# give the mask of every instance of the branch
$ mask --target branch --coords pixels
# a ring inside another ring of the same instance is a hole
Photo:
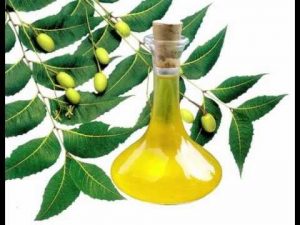
[[[51,112],[47,105],[47,98],[43,95],[42,91],[41,91],[39,86],[35,80],[34,78],[33,80],[34,82],[38,92],[38,95],[40,95],[43,102],[46,108],[46,110],[50,117],[50,119],[53,125],[53,127],[56,131],[57,132],[57,136],[62,145],[63,143],[63,142],[60,136],[59,131],[62,130],[58,127],[57,127],[56,123],[51,114]],[[26,51],[19,38],[17,29],[16,28],[18,25],[15,24],[12,19],[9,12],[7,12],[8,18],[8,22],[9,20],[12,24],[13,25],[12,28],[17,35],[16,34],[16,38],[20,45],[21,50],[23,54],[22,60],[23,59],[25,60],[27,65],[29,65],[31,64],[31,60],[28,59],[25,53],[26,53]]]

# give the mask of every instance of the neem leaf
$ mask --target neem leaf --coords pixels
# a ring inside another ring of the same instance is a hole
[[[7,0],[7,4],[12,8],[19,11],[31,11],[40,9],[55,1],[56,0],[25,0],[27,1],[21,0]]]
[[[70,17],[80,16],[84,22],[85,16],[92,17],[94,14],[95,9],[89,4],[84,0],[76,0],[75,2],[71,2],[65,6],[63,8],[61,12],[64,10],[64,14],[61,14],[61,18],[64,18],[64,16],[72,16]],[[55,18],[58,19],[60,18]],[[69,15],[68,14],[69,12]]]
[[[14,46],[16,41],[16,38],[14,33],[12,29],[9,24],[5,24],[5,52],[9,52]]]
[[[193,41],[195,37],[197,32],[201,25],[204,17],[205,17],[207,10],[208,9],[210,5],[207,6],[194,14],[190,16],[189,16],[182,20],[183,25],[182,30],[182,35],[188,38],[189,39],[189,43],[187,44],[185,48],[187,48],[192,41]]]
[[[60,153],[61,148],[57,138],[54,133],[50,133],[49,135],[45,137],[32,140],[20,146],[15,150],[13,152],[9,158],[5,159],[5,175],[6,179],[22,178],[26,176],[34,174],[43,170],[49,167],[55,163]]]
[[[81,97],[80,104],[76,105],[73,111],[73,114],[71,118],[65,117],[66,109],[69,103],[65,96],[63,96],[57,99],[51,99],[50,102],[52,116],[59,122],[64,124],[71,125],[81,123],[85,123],[95,119],[99,116],[110,110],[116,106],[128,97],[106,97],[87,92],[79,92]]]
[[[282,98],[286,96],[287,95],[280,95],[278,96],[259,96],[249,100],[240,105],[239,107],[234,109],[235,112],[241,113],[245,115],[252,121],[254,121],[262,117],[272,110],[281,100]]]
[[[99,2],[106,3],[113,3],[118,1],[120,0],[98,0]]]
[[[209,98],[205,97],[203,104],[205,104],[205,110],[209,113],[213,115],[216,121],[216,128],[215,132],[211,133],[206,132],[202,127],[201,121],[201,117],[204,115],[202,111],[202,110],[199,109],[196,116],[192,126],[191,129],[191,133],[190,135],[193,140],[201,145],[204,145],[212,139],[216,133],[220,125],[222,116],[221,110],[216,102]]]
[[[121,128],[117,127],[109,128],[109,125],[101,122],[89,122],[91,123],[86,123],[80,126],[78,129],[66,130],[63,131],[64,139],[64,145],[66,150],[74,155],[84,158],[90,158],[99,157],[107,154],[114,150],[119,144],[124,142],[132,133],[134,130],[130,128]]]
[[[238,97],[244,93],[256,83],[264,74],[258,74],[260,75],[252,76],[238,76],[232,77],[228,79],[221,83],[218,87],[211,90],[212,93],[222,101],[226,103],[229,102]]]
[[[253,133],[253,127],[252,123],[249,119],[249,118],[239,113],[233,111],[229,134],[229,142],[231,150],[231,151],[238,166],[240,173],[241,174],[242,174],[243,166],[251,145]]]
[[[96,166],[92,164],[84,163],[77,160],[69,157],[67,162],[70,174],[74,182],[79,189],[86,194],[93,198],[104,200],[119,200],[123,199],[123,198],[113,185],[110,179],[103,170]]]
[[[185,82],[184,81],[182,77],[180,77],[179,82],[179,95],[180,101],[181,101],[186,90]]]
[[[67,73],[75,79],[76,86],[80,85],[84,83],[93,77],[98,70],[96,64],[93,59],[82,56],[76,55],[77,56],[69,55],[65,55],[56,57],[42,63],[44,64],[37,63],[33,63],[33,76],[36,81],[46,87],[54,90],[54,84],[56,84],[56,73],[63,71]]]
[[[153,93],[152,93],[147,101],[138,118],[136,123],[133,128],[133,129],[137,130],[149,124],[150,120],[151,109],[153,97]]]
[[[96,46],[104,48],[109,53],[115,50],[119,45],[121,41],[121,37],[115,32],[115,30],[108,25],[105,25],[107,26],[98,29],[93,32],[92,33],[94,40]],[[93,46],[91,40],[87,37],[79,46],[75,53],[73,54],[77,55],[81,55],[85,57],[94,57]]]
[[[206,75],[214,65],[216,62],[218,58],[222,48],[226,32],[226,28],[223,29],[223,30],[219,32],[216,36],[207,42],[203,45],[196,48],[189,57],[188,59],[182,66],[183,71],[185,76],[189,79],[198,79]]]
[[[36,220],[44,220],[49,218],[60,213],[70,206],[77,198],[81,192],[74,183],[70,175],[69,174],[68,169],[65,164],[50,180],[45,189],[43,197],[43,201],[39,212],[37,216],[36,215]]]
[[[152,21],[162,18],[167,11],[172,2],[172,0],[144,0],[134,9],[129,13],[126,15],[121,17],[123,21],[127,23],[130,27],[132,31],[141,32],[148,30],[152,25]]]
[[[5,95],[8,96],[13,95],[20,91],[27,84],[30,79],[32,73],[28,66],[22,60],[15,64],[6,64],[5,67]]]
[[[36,33],[45,33],[51,37],[54,41],[56,50],[74,43],[74,41],[78,40],[89,32],[86,19],[83,15],[83,10],[79,7],[83,7],[81,5],[77,5],[78,2],[72,2],[67,5],[56,15],[50,16],[39,20],[35,22],[28,26],[23,25],[20,29],[19,34],[20,39],[24,45],[30,49],[43,52],[43,51],[39,46],[36,41]],[[98,25],[102,20],[101,18],[97,17],[89,17],[89,22],[91,29]],[[89,11],[88,13],[92,13],[94,11]]]
[[[142,82],[148,75],[149,71],[149,62],[151,59],[151,55],[145,53],[140,50],[135,54],[128,57],[123,60],[117,65],[115,69],[109,77],[108,84],[107,88],[105,92],[105,96],[118,96],[126,92]]]
[[[9,137],[18,135],[23,134],[40,124],[46,115],[46,111],[44,103],[40,99],[39,97],[36,97],[31,100],[26,100],[18,101],[11,103],[5,105],[5,137]]]

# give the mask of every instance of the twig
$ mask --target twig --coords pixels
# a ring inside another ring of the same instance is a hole
[[[96,57],[96,62],[99,73],[100,72],[102,71],[101,68],[101,67],[98,60],[96,56],[95,48],[97,48],[96,44],[95,44],[93,35],[91,29],[89,21],[87,14],[87,10],[85,7],[85,12],[88,28],[90,37],[91,37],[90,39],[92,43],[93,47],[93,52],[95,59]]]
[[[47,105],[47,100],[45,96],[42,93],[39,86],[38,85],[34,79],[33,79],[39,95],[41,96],[42,100],[44,103],[46,107],[47,112],[49,115],[54,129],[59,130],[59,129],[56,124],[56,123],[52,117],[50,110]],[[24,47],[21,42],[17,34],[17,39],[20,45],[21,50],[23,54],[23,58],[26,62],[29,66],[31,62],[26,56]],[[16,31],[16,26],[13,22],[11,17],[9,13],[7,13],[8,15],[9,20],[13,25],[12,27],[15,33],[18,34],[17,29]]]
[[[60,142],[61,143],[63,143],[63,141],[60,135],[60,129],[56,124],[56,123],[47,104],[47,97],[44,96],[39,86],[35,80],[34,78],[33,80],[35,85],[37,89],[38,94],[43,102],[45,106],[47,112],[50,118],[50,120],[53,126],[53,131],[55,131]],[[15,36],[17,36],[17,41],[19,42],[21,50],[23,54],[22,60],[23,58],[29,66],[31,62],[32,64],[32,61],[28,59],[26,55],[26,51],[20,40],[18,35]],[[12,28],[16,34],[18,34],[16,27],[19,25],[14,24],[9,12],[7,12],[8,18],[8,19],[12,24],[13,25]],[[19,15],[15,12],[19,20],[21,21]],[[40,60],[41,60],[37,53],[38,52],[35,52]],[[55,95],[57,99],[57,96],[55,90],[54,91]]]
[[[191,84],[193,86],[199,90],[201,91],[203,98],[203,107],[205,111],[205,96],[206,96],[212,99],[220,104],[221,104],[227,108],[231,111],[232,109],[233,108],[223,102],[214,95],[209,91],[208,90],[204,90],[197,85],[193,82],[187,78],[183,75],[181,75],[181,77]]]

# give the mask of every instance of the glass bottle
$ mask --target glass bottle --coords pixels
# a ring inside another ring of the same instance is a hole
[[[150,123],[144,135],[120,154],[114,161],[111,170],[112,178],[117,187],[122,191],[132,197],[141,200],[154,203],[165,204],[177,204],[192,201],[203,197],[209,193],[219,184],[222,174],[222,170],[220,165],[216,159],[206,150],[191,139],[185,130],[181,119],[179,103],[179,78],[180,64],[179,59],[184,48],[188,42],[187,38],[180,36],[178,40],[155,40],[153,35],[145,36],[145,43],[151,49],[153,57],[154,87],[154,92]],[[162,50],[165,57],[162,57]]]

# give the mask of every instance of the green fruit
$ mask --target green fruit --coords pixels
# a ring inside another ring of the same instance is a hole
[[[203,129],[207,132],[211,133],[215,131],[216,129],[216,122],[214,116],[209,113],[207,113],[201,117],[201,121]]]
[[[68,88],[65,92],[65,94],[67,98],[70,102],[71,103],[75,105],[77,105],[80,101],[80,96],[79,92],[72,88]]]
[[[55,50],[55,44],[52,38],[48,35],[44,33],[40,33],[36,38],[36,40],[38,44],[43,50],[47,52],[51,52]]]
[[[105,65],[109,63],[110,59],[108,52],[103,48],[97,48],[96,51],[96,56],[98,60],[100,63]]]
[[[74,88],[75,86],[75,82],[73,78],[73,77],[68,74],[64,72],[59,72],[56,77],[56,79],[59,85],[60,85],[66,88]]]
[[[125,38],[129,36],[130,36],[131,30],[127,23],[123,22],[124,21],[120,21],[115,24],[115,28],[117,32],[121,37]]]
[[[187,109],[181,109],[181,116],[184,122],[185,121],[187,123],[193,123],[194,119],[194,115]]]
[[[107,85],[107,78],[105,74],[101,72],[97,73],[96,73],[94,77],[94,87],[96,91],[100,93],[104,91],[106,89]]]

